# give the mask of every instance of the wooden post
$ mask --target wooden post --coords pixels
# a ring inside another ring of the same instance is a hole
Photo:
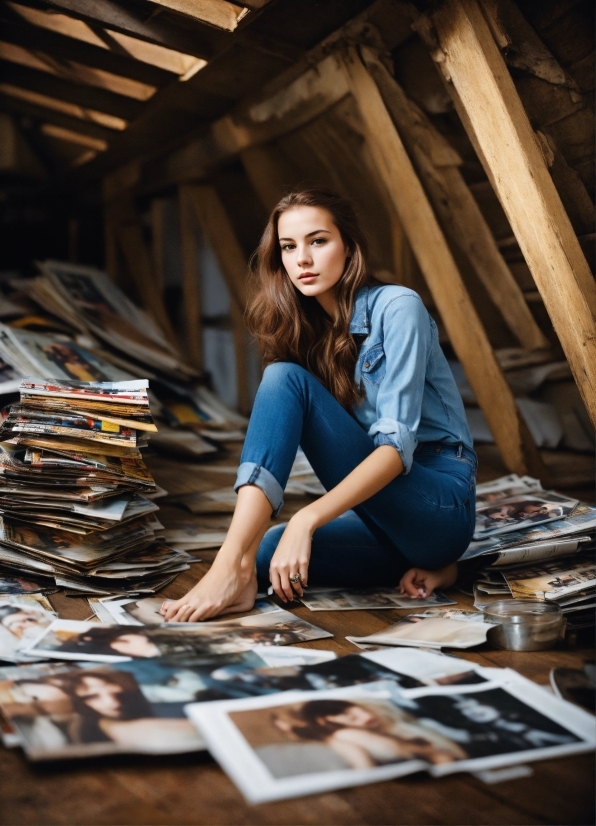
[[[106,204],[104,208],[104,232],[105,254],[105,268],[110,279],[116,283],[120,281],[118,250],[117,237],[116,239],[117,219],[114,209],[110,204]]]
[[[163,296],[164,284],[165,280],[164,275],[164,258],[165,250],[164,227],[164,211],[166,199],[160,198],[154,198],[151,200],[150,215],[152,235],[152,253],[154,280],[156,290]]]
[[[366,49],[363,53],[363,58],[377,85],[387,108],[402,138],[431,199],[435,210],[449,236],[465,254],[513,334],[524,348],[531,349],[549,348],[549,343],[531,313],[520,288],[499,250],[495,240],[472,194],[458,168],[460,162],[424,113],[410,100],[373,53]]]
[[[345,69],[365,126],[369,148],[374,161],[385,182],[453,345],[508,468],[520,474],[530,473],[542,479],[546,477],[544,465],[527,427],[516,406],[514,398],[495,356],[425,192],[374,81],[355,51],[351,50],[345,61]]]
[[[291,189],[297,182],[298,176],[282,156],[278,148],[274,145],[255,145],[244,149],[239,153],[242,163],[253,188],[267,210],[271,211],[285,193]]]
[[[596,286],[581,248],[551,177],[524,108],[488,25],[476,0],[448,0],[432,15],[440,45],[440,52],[434,55],[447,78],[454,86],[466,115],[464,126],[480,148],[480,155],[528,265],[568,360],[588,412],[596,426]]]
[[[134,222],[128,222],[118,227],[117,234],[118,241],[128,268],[136,288],[140,301],[158,324],[177,353],[179,352],[178,342],[165,308],[161,294],[155,288],[151,256],[143,236],[141,224]]]
[[[225,209],[214,187],[206,184],[186,186],[190,204],[215,255],[231,296],[231,317],[237,369],[238,406],[241,413],[245,414],[249,412],[248,376],[247,367],[247,333],[244,323],[244,315],[247,295],[246,282],[247,262]]]
[[[193,187],[189,185],[181,185],[179,189],[179,209],[183,271],[183,288],[185,331],[185,336],[188,359],[193,366],[199,369],[203,369],[203,346],[200,286],[200,274],[197,267],[198,255],[197,233],[191,200]]]

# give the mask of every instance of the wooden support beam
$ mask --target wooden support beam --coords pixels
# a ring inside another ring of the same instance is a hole
[[[104,238],[105,260],[105,268],[108,275],[115,284],[122,284],[118,244],[117,238],[118,216],[112,205],[107,204],[104,209]]]
[[[200,274],[198,270],[198,241],[195,216],[192,204],[192,185],[182,185],[178,189],[183,271],[183,290],[186,352],[189,362],[198,369],[203,369],[203,339],[200,284]]]
[[[67,115],[63,113],[25,100],[0,93],[0,110],[7,111],[30,118],[41,123],[49,123],[101,140],[109,142],[118,133],[113,130],[104,127],[92,121]]]
[[[467,117],[464,124],[480,147],[482,159],[541,295],[592,420],[596,426],[596,286],[581,248],[551,177],[546,163],[513,82],[480,8],[476,0],[448,0],[432,17],[441,47],[435,57],[455,88]]]
[[[2,19],[0,27],[0,40],[52,57],[59,61],[67,60],[141,82],[153,86],[163,86],[173,80],[177,80],[177,75],[120,53],[104,48],[36,26],[25,24],[22,19],[7,6],[0,6],[0,19],[5,17],[7,10],[12,12],[13,23]],[[15,17],[20,20],[20,25],[14,22]]]
[[[49,0],[47,5],[68,15],[92,24],[98,24],[103,27],[171,49],[208,60],[214,53],[218,44],[222,43],[226,35],[206,26],[195,25],[186,27],[174,23],[169,19],[158,17],[147,19],[147,15],[139,12],[139,6],[124,2],[120,3],[113,0]],[[17,0],[20,4],[38,7],[34,0]]]
[[[345,69],[365,126],[370,151],[378,170],[386,184],[411,245],[425,277],[454,349],[460,360],[507,466],[511,471],[523,474],[529,473],[545,480],[546,474],[540,455],[522,418],[475,309],[472,304],[447,243],[420,181],[374,81],[353,49],[345,60]]]
[[[143,231],[131,198],[111,205],[112,211],[113,227],[117,243],[125,261],[136,290],[140,302],[158,324],[176,352],[179,352],[179,343],[165,308],[162,296],[155,286],[155,280],[150,252],[143,236]]]
[[[492,233],[458,167],[459,158],[454,158],[449,146],[424,113],[406,95],[384,66],[370,50],[363,50],[364,61],[376,82],[385,104],[415,166],[447,235],[465,254],[513,334],[522,346],[530,350],[549,347],[549,342],[538,326],[524,298],[523,293],[500,252]]]
[[[98,87],[72,81],[57,77],[47,72],[20,65],[7,61],[0,60],[0,78],[3,84],[9,84],[36,92],[55,99],[61,100],[121,118],[130,121],[140,112],[142,104],[136,100]]]
[[[248,147],[240,152],[241,161],[253,188],[266,209],[271,212],[283,195],[291,189],[297,181],[297,176],[295,170],[291,169],[283,155],[275,145],[259,145]]]
[[[238,408],[243,413],[247,413],[249,409],[248,378],[247,362],[248,336],[244,322],[247,293],[246,283],[247,263],[224,206],[213,185],[195,185],[187,187],[189,198],[204,235],[215,255],[221,272],[231,295],[231,315],[236,361],[238,396]]]
[[[150,216],[152,236],[152,253],[155,288],[159,294],[163,295],[165,280],[164,268],[165,252],[164,221],[164,211],[166,199],[160,198],[155,198],[151,200],[150,212]]]
[[[224,0],[149,0],[149,1],[203,23],[231,32],[237,28],[239,16],[243,16],[242,9]]]
[[[203,232],[213,250],[233,300],[234,300],[243,312],[246,306],[247,292],[247,261],[239,243],[224,206],[215,188],[211,185],[200,185],[192,186],[192,205]]]
[[[203,178],[224,161],[247,148],[270,142],[279,136],[305,125],[350,93],[337,56],[331,54],[315,67],[311,67],[286,87],[248,106],[239,106],[232,113],[214,122],[206,135],[171,153],[153,177],[158,179],[161,187],[172,183],[183,183]]]

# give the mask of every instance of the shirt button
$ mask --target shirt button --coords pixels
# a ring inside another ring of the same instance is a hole
[[[364,365],[365,368],[368,368],[370,365],[369,361],[368,363],[367,361]]]
[[[436,447],[435,450],[436,453],[438,453],[442,450],[441,449],[440,447]]]

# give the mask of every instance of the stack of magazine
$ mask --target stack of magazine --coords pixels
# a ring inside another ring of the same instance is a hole
[[[513,474],[477,487],[476,514],[476,530],[473,540],[461,560],[473,561],[475,579],[473,586],[476,607],[482,608],[491,601],[506,598],[527,598],[545,601],[552,600],[560,603],[570,631],[594,626],[594,610],[596,606],[596,565],[593,558],[596,508],[553,492],[544,491],[538,480]]]
[[[11,407],[0,429],[0,564],[22,574],[52,577],[55,584],[71,592],[106,594],[138,589],[153,592],[187,567],[190,556],[155,543],[155,531],[162,527],[155,516],[158,506],[146,496],[155,492],[155,484],[143,461],[140,450],[156,427],[150,413],[146,380],[114,382],[52,381],[28,377],[20,383],[20,403]]]

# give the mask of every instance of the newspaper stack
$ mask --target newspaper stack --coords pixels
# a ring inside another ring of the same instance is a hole
[[[473,586],[476,607],[482,608],[491,601],[504,598],[526,598],[558,601],[566,617],[568,628],[574,630],[593,626],[596,603],[596,566],[593,557],[596,508],[553,492],[543,491],[538,480],[512,474],[477,487],[476,530],[473,540],[462,559],[473,560],[483,568],[479,574],[476,566],[476,580]]]
[[[128,591],[153,592],[187,567],[192,557],[155,543],[155,530],[162,527],[153,514],[159,507],[147,497],[157,488],[141,457],[140,448],[146,443],[149,433],[156,431],[149,406],[146,380],[114,382],[52,381],[29,377],[20,383],[20,404],[12,406],[0,429],[0,564],[23,573],[52,577],[56,585],[73,592],[100,594]]]

